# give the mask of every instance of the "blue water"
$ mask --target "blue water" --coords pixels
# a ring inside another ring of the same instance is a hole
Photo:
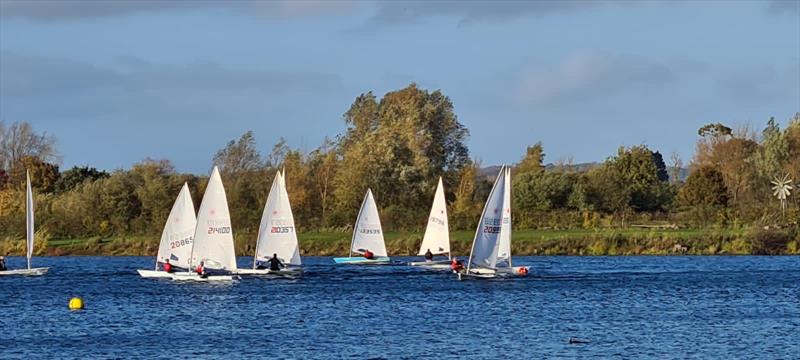
[[[515,265],[532,265],[534,276],[516,279],[456,281],[450,274],[399,265],[366,267],[334,265],[331,258],[305,258],[306,274],[297,280],[245,278],[232,284],[184,283],[139,278],[134,269],[151,267],[152,257],[63,257],[34,259],[36,266],[51,266],[50,272],[44,277],[0,277],[0,358],[303,358],[478,358],[501,357],[518,359],[545,358],[678,358],[779,359],[800,358],[800,257],[748,257],[518,257]],[[74,312],[66,310],[70,296],[82,296],[86,302],[86,310]],[[568,344],[570,336],[591,341],[587,344]],[[10,267],[23,267],[23,259],[11,258]],[[240,258],[240,264],[245,267],[250,259]]]

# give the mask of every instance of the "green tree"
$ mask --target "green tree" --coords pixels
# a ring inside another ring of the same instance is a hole
[[[527,147],[525,156],[523,158],[514,168],[514,175],[518,177],[529,173],[536,174],[544,172],[544,164],[543,164],[545,155],[542,143],[538,142],[532,146]]]
[[[8,185],[19,187],[25,186],[26,178],[26,171],[30,172],[32,186],[42,192],[48,193],[53,192],[55,183],[59,180],[59,170],[58,165],[52,163],[44,162],[41,158],[33,156],[23,156],[12,165],[9,178]]]
[[[656,211],[665,210],[671,200],[666,173],[666,167],[660,155],[653,152],[643,145],[639,145],[628,148],[620,148],[616,156],[608,160],[605,165],[609,171],[619,174],[630,194],[630,207],[637,211]]]
[[[80,167],[76,166],[61,173],[58,179],[54,185],[54,190],[56,194],[62,194],[72,190],[84,182],[89,181],[95,181],[99,179],[106,178],[110,176],[107,172],[98,170],[95,168],[86,166]]]
[[[371,187],[380,207],[384,207],[382,216],[388,228],[416,226],[425,218],[417,215],[425,212],[439,176],[443,177],[446,185],[456,183],[460,171],[469,161],[468,152],[465,142],[469,132],[457,120],[451,101],[439,91],[429,92],[418,88],[414,83],[406,88],[388,93],[376,104],[374,96],[370,93],[360,95],[345,114],[345,121],[348,126],[345,136],[339,140],[342,161],[335,181],[336,185],[337,212],[347,218],[354,217],[366,189]]]
[[[717,218],[717,214],[721,212],[728,203],[728,193],[722,173],[712,166],[702,166],[691,172],[685,183],[681,188],[678,194],[678,203],[680,208],[688,214],[689,222],[700,225],[708,225],[713,219]]]

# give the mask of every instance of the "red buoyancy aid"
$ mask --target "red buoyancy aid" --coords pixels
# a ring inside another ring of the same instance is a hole
[[[169,263],[165,263],[163,266],[163,270],[168,273],[171,273],[172,271],[172,265]]]
[[[196,268],[196,273],[198,274],[202,274],[203,272],[203,267],[200,265],[199,264]]]
[[[450,265],[451,270],[456,271],[463,269],[463,265],[462,265],[461,261],[460,261],[453,259]]]
[[[364,257],[367,259],[373,259],[375,254],[368,250],[367,249],[364,253]]]

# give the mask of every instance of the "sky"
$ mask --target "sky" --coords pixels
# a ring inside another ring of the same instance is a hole
[[[470,155],[485,165],[518,162],[529,145],[542,141],[548,163],[567,160],[577,163],[605,160],[621,146],[646,145],[668,157],[676,151],[687,164],[693,153],[699,127],[713,121],[760,130],[772,115],[784,126],[800,107],[800,0],[724,1],[597,0],[593,1],[355,1],[343,0],[309,1],[259,0],[217,1],[88,0],[36,1],[0,0],[0,120],[7,123],[23,121],[56,138],[63,168],[84,164],[107,170],[127,168],[147,157],[171,160],[179,172],[208,173],[214,152],[251,129],[265,155],[282,136],[291,146],[308,152],[346,129],[342,115],[358,95],[372,90],[378,96],[414,83],[427,90],[440,90],[451,99],[460,122],[470,130]]]

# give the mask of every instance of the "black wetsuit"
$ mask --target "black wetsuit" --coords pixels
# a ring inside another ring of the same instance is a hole
[[[433,259],[433,255],[431,251],[429,250],[428,250],[425,255],[425,259],[427,260],[431,260]]]
[[[7,270],[6,263],[5,265],[5,260],[3,259],[1,260],[0,261],[0,271],[4,271]]]
[[[273,257],[272,259],[271,257],[268,261],[270,265],[270,270],[275,271],[277,271],[281,269],[281,266],[282,268],[284,264],[277,258]]]

